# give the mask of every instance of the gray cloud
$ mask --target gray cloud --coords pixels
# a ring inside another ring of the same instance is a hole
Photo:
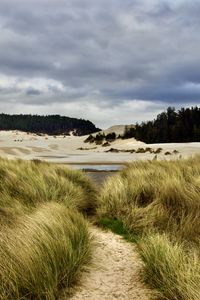
[[[151,118],[169,105],[173,105],[177,107],[196,105],[200,104],[200,65],[199,61],[200,37],[199,33],[200,25],[200,2],[196,0],[187,1],[183,0],[137,0],[133,1],[127,0],[95,0],[67,0],[0,0],[0,107],[1,111],[13,112],[59,113],[72,116],[89,118],[99,126],[103,126],[115,123],[130,123]]]

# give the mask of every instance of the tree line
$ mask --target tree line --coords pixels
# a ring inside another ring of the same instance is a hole
[[[189,108],[182,108],[177,111],[172,107],[168,107],[167,111],[160,114],[153,121],[143,122],[140,124],[136,124],[134,128],[126,128],[124,133],[123,138],[128,138],[133,137],[137,139],[146,143],[157,143],[180,142],[200,142],[200,108],[196,107]]]
[[[30,115],[24,114],[16,115],[0,114],[0,130],[17,130],[34,133],[42,133],[51,135],[68,134],[73,131],[75,135],[86,135],[94,132],[98,132],[100,129],[96,128],[94,124],[88,120],[73,118],[57,115],[49,115],[45,116],[35,115]]]

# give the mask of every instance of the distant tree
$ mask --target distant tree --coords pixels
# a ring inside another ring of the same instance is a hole
[[[110,133],[108,133],[105,137],[106,141],[109,141],[110,142],[115,140],[116,138],[116,133],[114,132]]]
[[[147,143],[156,143],[179,142],[200,142],[200,108],[196,107],[189,108],[180,108],[182,109],[177,111],[172,107],[168,107],[167,111],[159,114],[155,120],[146,122],[142,122],[140,125],[138,124],[133,128],[126,127],[124,134],[122,138],[127,138],[134,137],[139,140],[143,141]]]
[[[128,127],[126,124],[124,131],[124,132],[122,136],[123,139],[127,139],[133,137],[133,128],[132,127]]]
[[[68,134],[72,131],[74,131],[76,135],[84,135],[99,131],[100,129],[96,128],[94,124],[87,120],[73,118],[57,115],[49,115],[45,116],[33,115],[16,115],[0,114],[0,130],[19,130],[27,132],[38,133],[42,133],[55,135],[60,134]]]
[[[83,141],[86,143],[93,143],[95,139],[94,136],[90,135]]]
[[[102,135],[102,133],[98,133],[95,138],[95,142],[98,144],[100,144],[104,141],[105,137],[105,136],[104,132]]]

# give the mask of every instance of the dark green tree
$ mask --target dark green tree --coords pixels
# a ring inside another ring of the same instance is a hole
[[[84,135],[96,132],[101,129],[96,128],[94,124],[87,120],[73,118],[57,115],[49,115],[45,116],[33,115],[16,115],[0,114],[0,130],[19,130],[27,132],[38,133],[42,133],[54,135],[61,134],[69,134],[72,130],[77,135]]]
[[[135,128],[126,128],[123,138],[127,138],[134,137],[139,140],[143,141],[147,143],[157,143],[180,142],[200,142],[200,108],[196,107],[189,108],[182,108],[177,111],[173,107],[169,107],[166,112],[159,114],[155,120],[146,122],[142,122],[141,124],[136,124]]]

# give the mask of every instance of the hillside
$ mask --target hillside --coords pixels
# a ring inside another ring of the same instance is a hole
[[[74,135],[80,136],[96,132],[100,130],[94,124],[88,120],[73,118],[57,115],[49,115],[45,116],[33,115],[16,115],[0,114],[0,130],[18,130],[26,132],[37,133],[42,133],[52,135],[57,135],[62,134],[69,135],[72,131]]]
[[[112,126],[106,129],[101,131],[101,133],[108,134],[113,133],[113,132],[117,135],[123,135],[125,131],[126,128],[129,129],[134,127],[134,125],[115,125],[113,126]]]

